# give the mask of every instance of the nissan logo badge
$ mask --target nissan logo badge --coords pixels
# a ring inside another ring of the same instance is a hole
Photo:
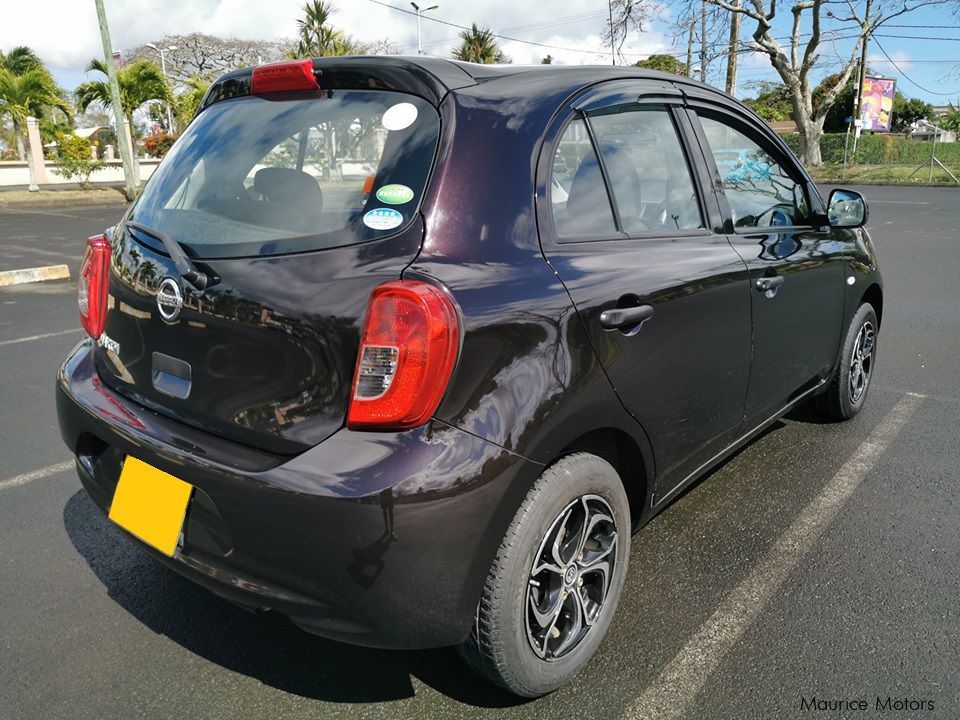
[[[170,277],[166,277],[160,283],[157,292],[156,300],[159,312],[163,320],[169,323],[175,322],[179,315],[183,304],[183,295],[179,283],[174,279]]]

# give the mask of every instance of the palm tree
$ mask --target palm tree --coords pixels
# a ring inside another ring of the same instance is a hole
[[[148,59],[138,59],[116,71],[120,94],[121,110],[132,132],[134,112],[147,102],[155,100],[170,102],[171,94],[161,68]],[[106,65],[102,60],[93,59],[87,67],[88,71],[101,72],[105,79],[84,82],[76,88],[75,93],[78,108],[82,112],[95,102],[105,107],[112,107],[112,100]]]
[[[501,49],[490,29],[485,27],[481,28],[474,22],[469,30],[465,30],[460,33],[461,45],[452,53],[455,59],[471,62],[484,64],[505,63],[509,61]]]
[[[297,46],[287,53],[293,57],[321,57],[360,54],[364,48],[347,34],[329,24],[329,20],[337,11],[333,4],[324,0],[312,0],[303,7],[304,18],[298,20],[299,36]]]
[[[199,74],[195,74],[186,81],[186,89],[177,95],[174,100],[174,112],[178,125],[181,130],[189,125],[197,111],[210,83]]]
[[[33,165],[33,153],[27,153],[24,139],[27,135],[27,117],[39,118],[52,111],[61,111],[70,119],[71,107],[61,95],[60,89],[52,76],[32,50],[23,46],[14,48],[7,54],[0,53],[0,117],[10,116],[18,154],[21,160],[26,159],[28,163],[31,190],[37,189],[36,170]]]

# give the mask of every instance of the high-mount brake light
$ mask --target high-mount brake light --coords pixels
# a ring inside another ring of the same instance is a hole
[[[437,287],[421,281],[392,281],[380,285],[371,292],[363,329],[347,418],[347,427],[360,430],[400,430],[422,425],[433,415],[448,385],[456,362],[460,336],[459,318],[452,301]]]
[[[85,254],[80,268],[78,286],[78,307],[83,328],[95,340],[99,338],[103,331],[107,309],[108,277],[111,247],[108,239],[104,234],[88,238]]]
[[[312,59],[281,61],[258,66],[252,69],[251,94],[257,95],[281,92],[307,91],[320,89],[314,73]]]

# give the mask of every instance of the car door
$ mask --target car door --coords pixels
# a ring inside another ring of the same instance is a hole
[[[602,365],[627,410],[641,423],[655,452],[658,501],[733,440],[741,427],[750,356],[750,292],[745,265],[724,236],[716,200],[699,192],[699,182],[706,174],[702,156],[692,154],[681,130],[687,127],[682,111],[682,95],[666,83],[632,82],[597,91],[561,116],[542,153],[538,183],[538,215],[544,252],[571,296]]]
[[[823,215],[820,200],[793,158],[768,136],[769,131],[742,114],[709,104],[694,102],[692,111],[709,162],[722,189],[721,202],[730,241],[749,267],[753,310],[753,356],[745,412],[746,430],[764,421],[795,398],[818,385],[831,370],[838,354],[843,314],[844,267],[843,248],[832,235]]]

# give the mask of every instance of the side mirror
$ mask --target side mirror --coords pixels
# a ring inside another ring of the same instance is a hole
[[[866,224],[868,217],[868,206],[863,196],[854,191],[842,189],[835,189],[830,193],[828,205],[828,217],[830,225],[835,228],[859,228]]]

